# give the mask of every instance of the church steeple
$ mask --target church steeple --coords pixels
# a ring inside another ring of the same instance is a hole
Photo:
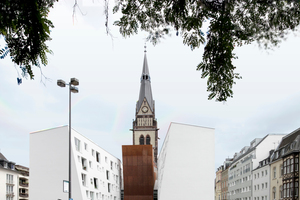
[[[154,103],[152,95],[151,82],[150,74],[149,72],[147,58],[146,54],[146,50],[145,50],[143,67],[142,74],[140,80],[141,83],[140,88],[139,99],[137,103],[137,108],[136,106],[137,112],[138,112],[144,100],[145,97],[149,105],[152,112],[154,112]]]
[[[139,98],[136,104],[136,108],[135,119],[133,122],[133,129],[131,129],[133,132],[133,145],[152,145],[154,156],[154,162],[157,163],[158,148],[158,133],[157,122],[155,116],[155,106],[154,101],[152,95],[151,82],[146,53],[146,49],[145,52],[142,73],[140,81],[140,87]]]

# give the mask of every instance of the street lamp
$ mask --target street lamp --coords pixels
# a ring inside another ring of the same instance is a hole
[[[74,87],[79,85],[79,80],[75,78],[71,78],[69,84],[66,84],[65,81],[61,80],[57,80],[57,85],[61,87],[66,87],[64,86],[69,85],[69,194],[69,200],[73,199],[72,198],[71,191],[71,92],[73,93],[77,93],[79,92],[77,87]]]

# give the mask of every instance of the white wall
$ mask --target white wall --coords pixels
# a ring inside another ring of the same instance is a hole
[[[30,160],[29,197],[32,200],[38,200],[42,199],[47,200],[68,199],[68,194],[63,192],[63,180],[68,180],[68,126],[61,127],[52,129],[36,132],[30,134]]]
[[[259,162],[269,156],[269,151],[273,149],[276,149],[279,144],[284,136],[286,135],[284,134],[269,134],[256,148],[256,158],[257,159],[253,160],[253,169],[257,168],[259,164]]]
[[[253,196],[252,200],[262,200],[262,197],[264,197],[264,200],[270,200],[269,196],[270,190],[270,184],[271,186],[270,179],[270,167],[268,164],[263,167],[257,169],[252,172],[253,174]],[[264,186],[261,185],[263,184]],[[266,184],[267,182],[267,186]],[[258,186],[259,184],[259,188]]]
[[[75,200],[86,200],[91,199],[91,192],[92,192],[95,200],[113,199],[120,200],[120,181],[116,181],[116,177],[120,178],[120,172],[121,164],[119,159],[110,154],[87,138],[72,129],[72,153],[71,158],[72,170],[72,198]],[[43,131],[35,132],[30,134],[30,200],[47,200],[68,199],[68,193],[63,193],[63,180],[68,180],[68,126],[64,126]],[[80,151],[77,151],[75,145],[75,137],[80,141]],[[86,174],[86,184],[83,186],[82,179],[82,174]],[[100,162],[96,162],[96,152],[100,152]],[[86,169],[83,169],[82,164],[82,158],[86,159]],[[99,186],[95,189],[94,182],[94,178],[96,178]],[[108,181],[106,175],[106,171],[108,171],[110,176]],[[108,193],[108,184],[110,184],[111,189]],[[111,162],[113,163],[113,167],[111,169]],[[94,150],[94,154],[92,154],[92,150]],[[87,148],[85,150],[85,143]]]
[[[214,133],[214,129],[190,125],[175,123],[171,123],[159,156],[158,163],[158,200],[171,200],[194,199],[214,199],[214,179],[215,175],[214,168],[215,144]]]

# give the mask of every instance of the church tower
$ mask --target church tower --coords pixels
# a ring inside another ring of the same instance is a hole
[[[152,96],[151,83],[146,54],[146,49],[145,51],[144,60],[142,73],[141,80],[139,98],[136,104],[136,108],[135,119],[133,122],[133,129],[131,129],[133,132],[133,145],[152,145],[154,153],[154,162],[157,163],[158,143],[158,133],[157,122],[155,118],[155,106],[154,101]]]

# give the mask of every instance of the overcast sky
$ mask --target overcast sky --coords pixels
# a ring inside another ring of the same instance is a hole
[[[144,46],[146,33],[140,33],[129,38],[123,38],[118,32],[118,28],[112,25],[113,21],[117,19],[118,15],[110,16],[110,27],[114,38],[107,36],[105,32],[102,0],[97,1],[87,0],[83,3],[79,0],[78,2],[84,17],[77,8],[74,23],[72,17],[72,1],[60,0],[48,15],[56,27],[51,32],[52,41],[48,42],[49,47],[54,53],[48,56],[50,65],[42,68],[43,73],[49,80],[42,79],[39,70],[35,69],[35,80],[23,80],[21,85],[17,85],[18,67],[13,65],[8,57],[0,62],[0,73],[2,77],[0,81],[0,151],[9,160],[22,165],[30,167],[29,160],[29,134],[36,131],[68,124],[68,88],[59,88],[56,84],[57,78],[67,81],[74,76],[80,80],[79,94],[72,94],[72,126],[75,130],[89,138],[106,150],[121,159],[122,155],[121,145],[128,145],[132,143],[132,135],[130,131],[135,114],[135,106],[138,99],[144,52]],[[151,80],[153,96],[155,101],[159,132],[159,147],[161,147],[169,126],[170,122],[176,122],[214,128],[215,132],[215,168],[219,167],[227,157],[231,157],[245,146],[249,145],[254,138],[261,138],[270,133],[283,133],[287,134],[300,127],[300,78],[299,57],[300,35],[290,34],[287,40],[281,43],[280,47],[268,52],[259,48],[257,44],[250,45],[235,49],[238,59],[233,62],[237,67],[236,71],[244,77],[234,86],[234,97],[223,103],[207,100],[206,80],[201,79],[201,73],[195,68],[202,60],[203,46],[199,49],[191,51],[189,47],[182,44],[182,38],[176,37],[174,32],[171,37],[168,37],[155,47],[147,42],[147,57]]]

